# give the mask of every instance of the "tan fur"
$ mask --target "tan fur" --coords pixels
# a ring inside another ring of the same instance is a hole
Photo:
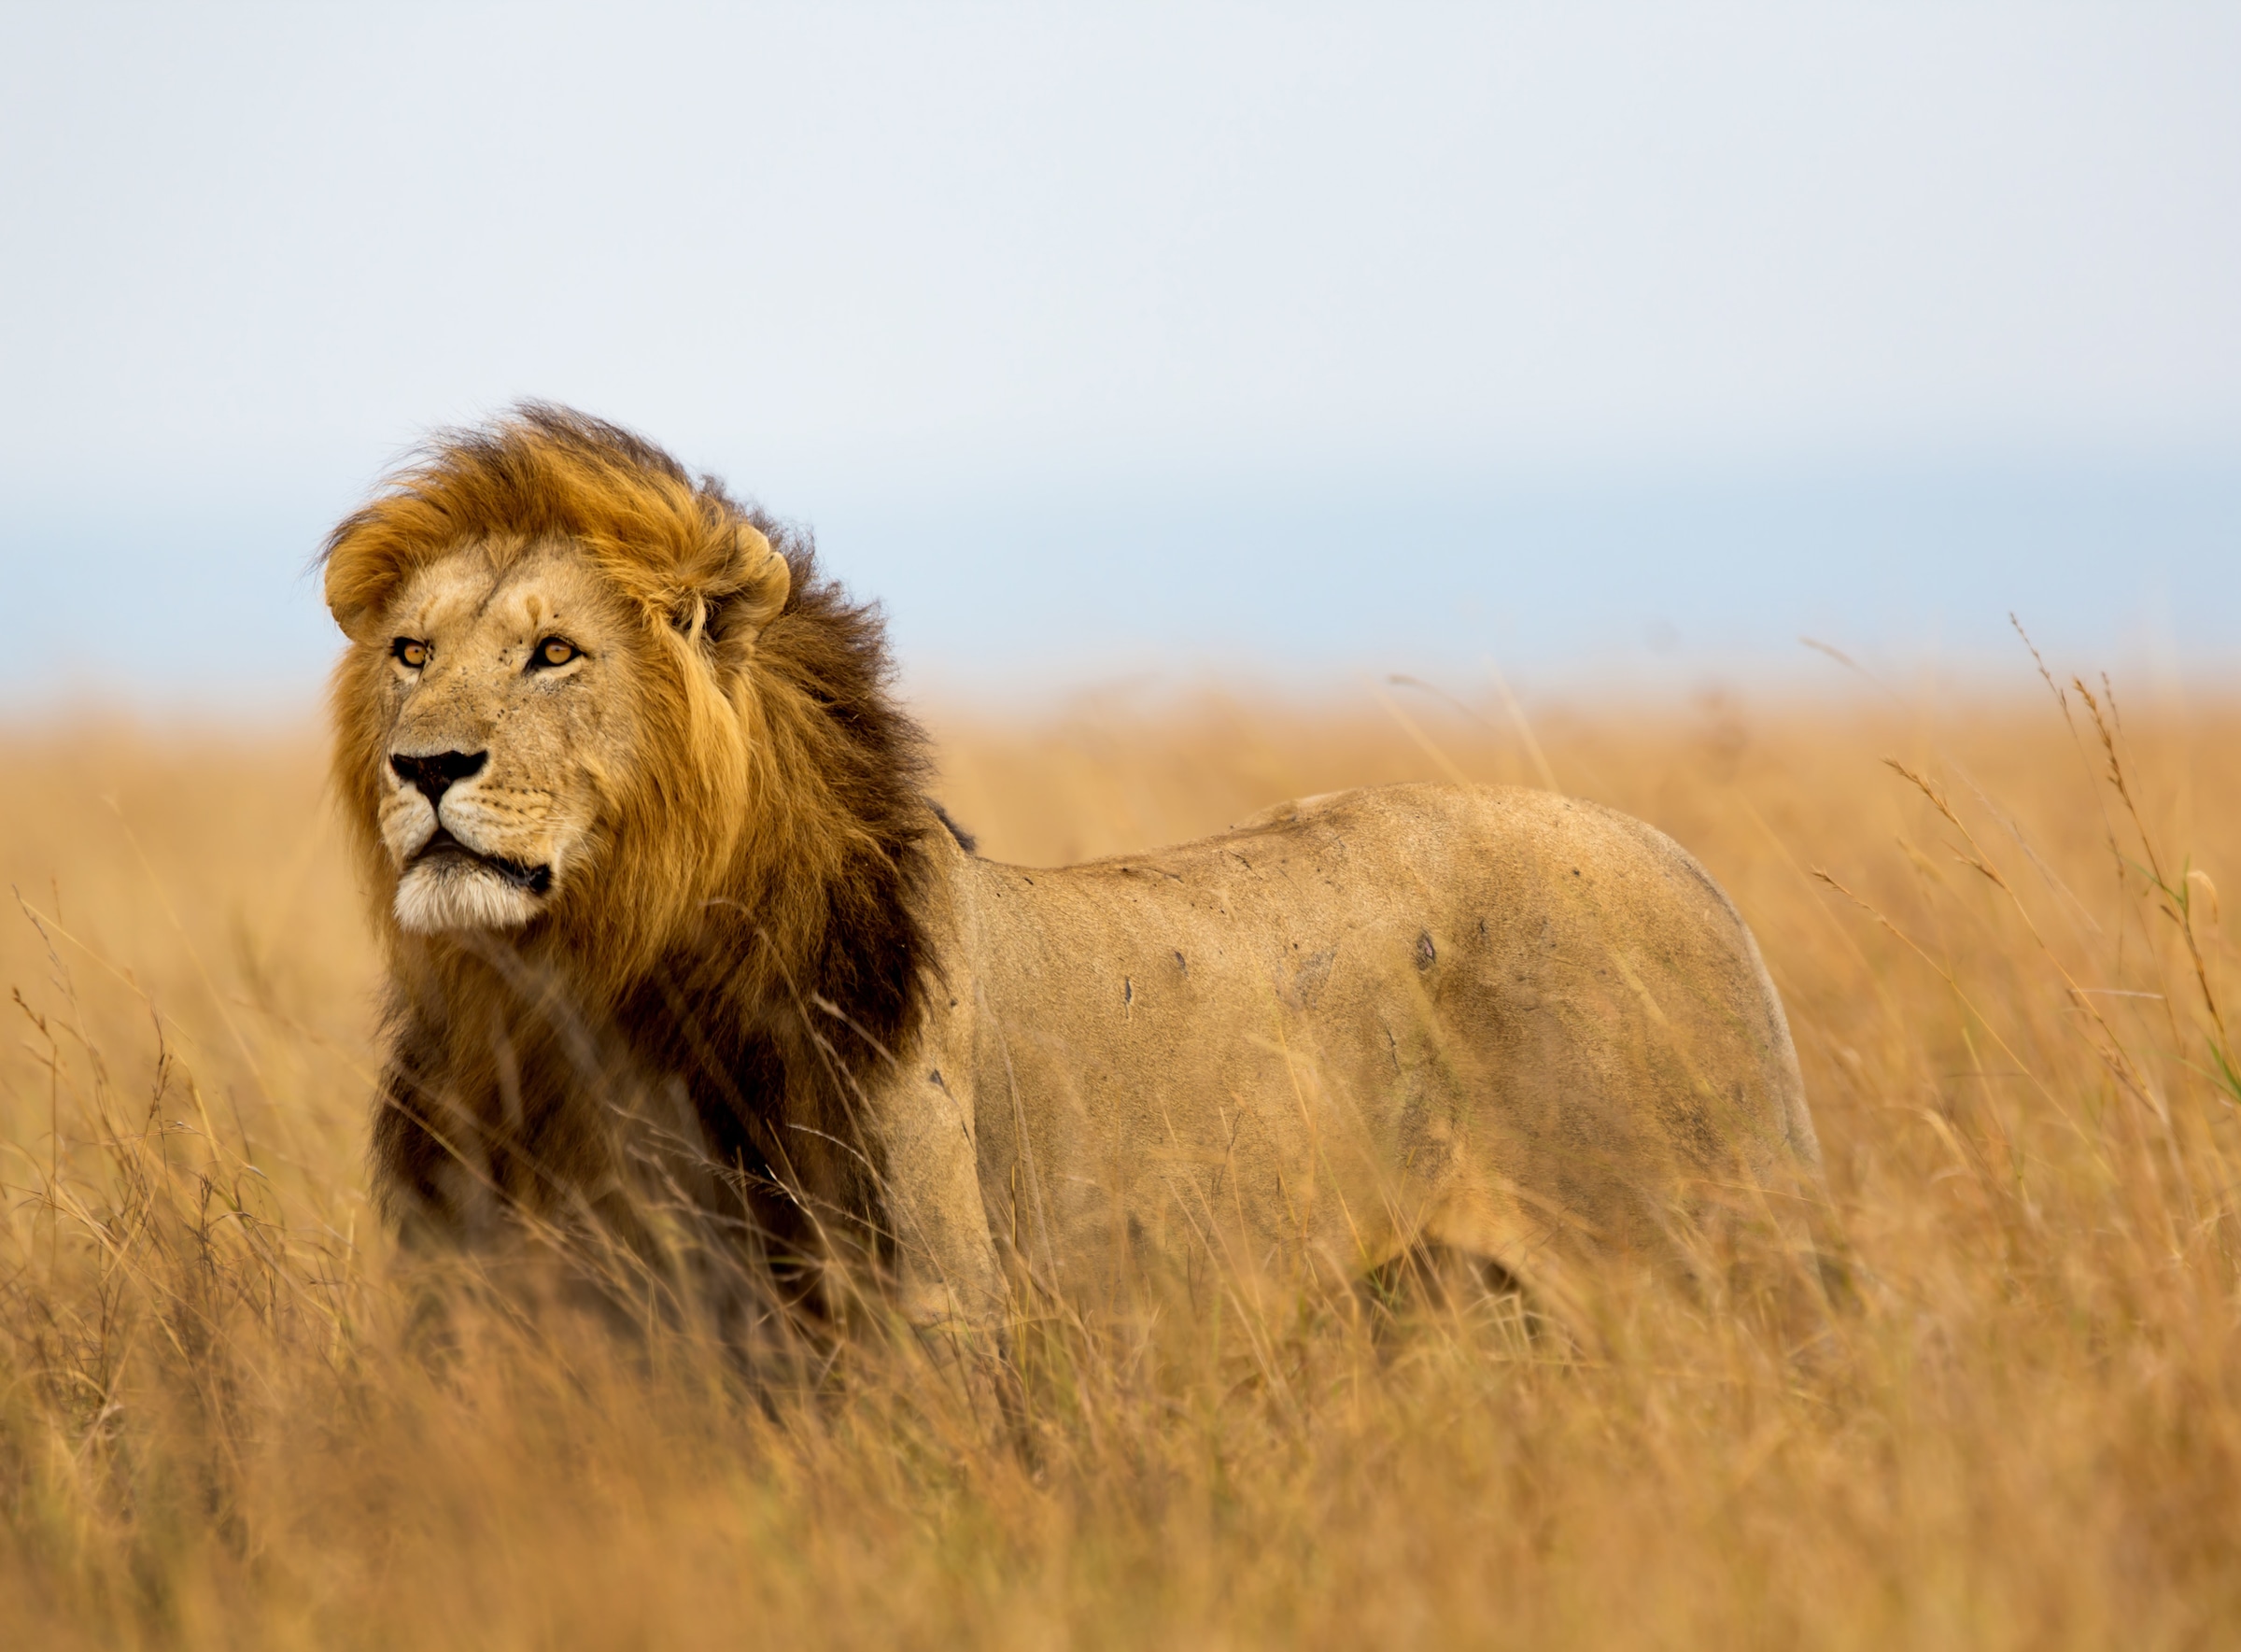
[[[1078,867],[1041,871],[951,857],[957,1011],[937,1027],[930,1060],[968,1079],[981,1193],[997,1230],[1035,1270],[1080,1289],[1140,1255],[1207,1244],[1256,1267],[1290,1255],[1343,1278],[1425,1243],[1487,1257],[1556,1305],[1570,1301],[1573,1265],[1587,1256],[1667,1256],[1711,1209],[1812,1179],[1819,1156],[1783,1015],[1747,929],[1710,878],[1670,840],[1624,815],[1542,792],[1415,785],[1346,793],[1285,806],[1206,841]]]
[[[327,596],[352,644],[334,678],[335,770],[391,966],[391,1059],[374,1138],[385,1199],[411,1233],[462,1235],[509,1213],[631,1226],[630,1165],[656,1134],[701,1164],[692,1197],[725,1209],[782,1266],[853,1247],[885,1269],[912,1320],[994,1326],[1021,1291],[1092,1292],[1131,1266],[1219,1252],[1237,1264],[1358,1274],[1423,1242],[1479,1253],[1559,1299],[1572,1258],[1669,1249],[1673,1224],[1722,1193],[1813,1175],[1818,1156],[1783,1013],[1744,925],[1708,877],[1673,843],[1632,820],[1548,795],[1415,785],[1308,800],[1192,846],[1047,872],[974,859],[923,798],[922,741],[891,702],[879,621],[817,576],[809,544],[623,431],[558,409],[529,407],[489,430],[446,436],[331,536]],[[431,806],[398,765],[479,761]],[[557,634],[583,651],[561,669],[535,669],[530,652]],[[399,662],[400,637],[430,648],[418,671]],[[426,851],[439,818],[459,849]]]

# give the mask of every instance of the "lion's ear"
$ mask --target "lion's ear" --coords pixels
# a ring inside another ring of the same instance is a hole
[[[703,636],[721,654],[737,654],[748,648],[766,628],[783,610],[792,587],[789,564],[761,531],[744,522],[735,528],[734,557],[720,592],[696,601],[704,603],[699,618]]]
[[[366,558],[347,554],[348,546],[327,552],[323,578],[324,596],[330,613],[339,628],[354,642],[363,641],[367,628],[377,623],[381,604],[388,595],[389,582],[378,566],[370,566]]]
[[[759,632],[782,611],[791,590],[791,567],[760,530],[743,523],[736,529],[740,584],[736,596],[725,606],[737,609],[736,623],[745,628],[751,636]]]

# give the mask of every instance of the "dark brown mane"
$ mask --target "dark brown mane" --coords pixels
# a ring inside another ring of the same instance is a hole
[[[811,533],[749,505],[732,505],[784,555],[793,577],[787,604],[758,643],[760,665],[811,704],[833,739],[817,742],[819,775],[849,826],[863,836],[815,891],[820,910],[803,938],[815,940],[778,968],[726,969],[739,950],[768,959],[774,938],[753,919],[753,906],[717,909],[711,927],[736,939],[673,954],[621,1011],[642,1060],[687,1077],[712,1158],[745,1174],[757,1227],[783,1246],[804,1247],[809,1224],[850,1229],[882,1251],[876,1141],[856,1115],[867,1080],[918,1033],[932,955],[922,915],[930,870],[923,841],[935,814],[923,790],[931,770],[926,736],[893,697],[894,670],[878,605],[853,600],[839,582],[819,572]],[[728,501],[716,478],[702,476],[701,492]],[[766,870],[786,880],[801,868],[781,862]]]

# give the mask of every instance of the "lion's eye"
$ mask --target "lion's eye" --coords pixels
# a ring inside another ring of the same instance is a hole
[[[561,638],[550,637],[539,642],[532,653],[529,669],[551,668],[564,666],[579,657],[581,652],[574,644]]]
[[[409,669],[419,670],[426,664],[430,652],[428,644],[420,640],[399,636],[392,643],[393,657]]]

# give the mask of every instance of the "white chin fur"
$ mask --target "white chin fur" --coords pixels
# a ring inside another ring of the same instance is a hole
[[[495,873],[455,856],[431,864],[417,864],[408,868],[399,884],[393,909],[399,924],[407,931],[426,933],[462,929],[518,927],[538,914],[536,897]]]

